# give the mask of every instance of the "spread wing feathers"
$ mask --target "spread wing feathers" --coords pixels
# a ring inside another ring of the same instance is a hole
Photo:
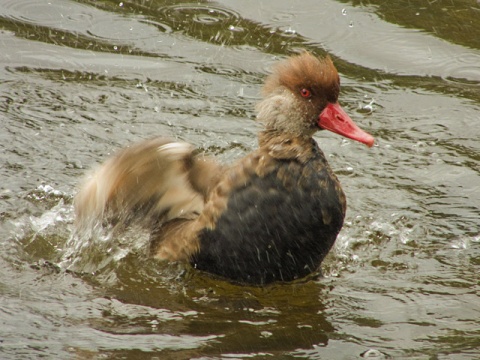
[[[75,198],[75,210],[77,215],[78,227],[90,226],[93,222],[107,220],[115,225],[124,226],[134,221],[151,228],[158,226],[162,223],[176,218],[191,219],[196,217],[202,211],[204,204],[204,198],[212,184],[220,167],[211,160],[200,155],[195,155],[193,145],[164,138],[155,138],[141,142],[122,150],[103,164],[84,184]]]

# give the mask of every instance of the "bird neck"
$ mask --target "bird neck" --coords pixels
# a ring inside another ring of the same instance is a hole
[[[264,146],[269,144],[290,143],[300,143],[311,144],[312,140],[313,140],[311,136],[298,135],[286,133],[277,129],[271,128],[267,128],[259,132],[258,137],[260,146]]]
[[[308,161],[320,151],[315,141],[309,136],[296,136],[292,135],[272,129],[265,129],[259,133],[259,144],[260,148],[265,149],[272,157],[285,160],[290,159],[296,159],[302,162]]]

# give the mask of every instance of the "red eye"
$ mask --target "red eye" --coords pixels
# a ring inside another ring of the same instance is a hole
[[[311,91],[305,88],[304,88],[300,90],[300,93],[302,97],[306,98],[310,98],[311,96]]]

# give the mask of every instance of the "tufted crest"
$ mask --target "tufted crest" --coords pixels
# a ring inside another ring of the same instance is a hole
[[[303,52],[301,54],[291,57],[275,66],[272,74],[267,77],[262,93],[266,96],[273,94],[281,88],[287,88],[293,91],[297,90],[301,87],[307,87],[332,97],[329,101],[336,102],[339,92],[340,81],[338,73],[330,57],[318,58],[308,52]]]

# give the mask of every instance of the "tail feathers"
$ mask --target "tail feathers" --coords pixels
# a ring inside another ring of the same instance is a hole
[[[212,183],[219,166],[207,159],[195,155],[193,145],[164,138],[156,138],[144,141],[122,150],[103,164],[82,186],[74,201],[77,218],[77,227],[89,225],[93,222],[106,220],[117,225],[124,226],[129,224],[133,221],[138,222],[143,226],[153,228],[164,222],[178,218],[191,219],[196,217],[203,209],[205,196]],[[197,177],[203,175],[203,180]]]

